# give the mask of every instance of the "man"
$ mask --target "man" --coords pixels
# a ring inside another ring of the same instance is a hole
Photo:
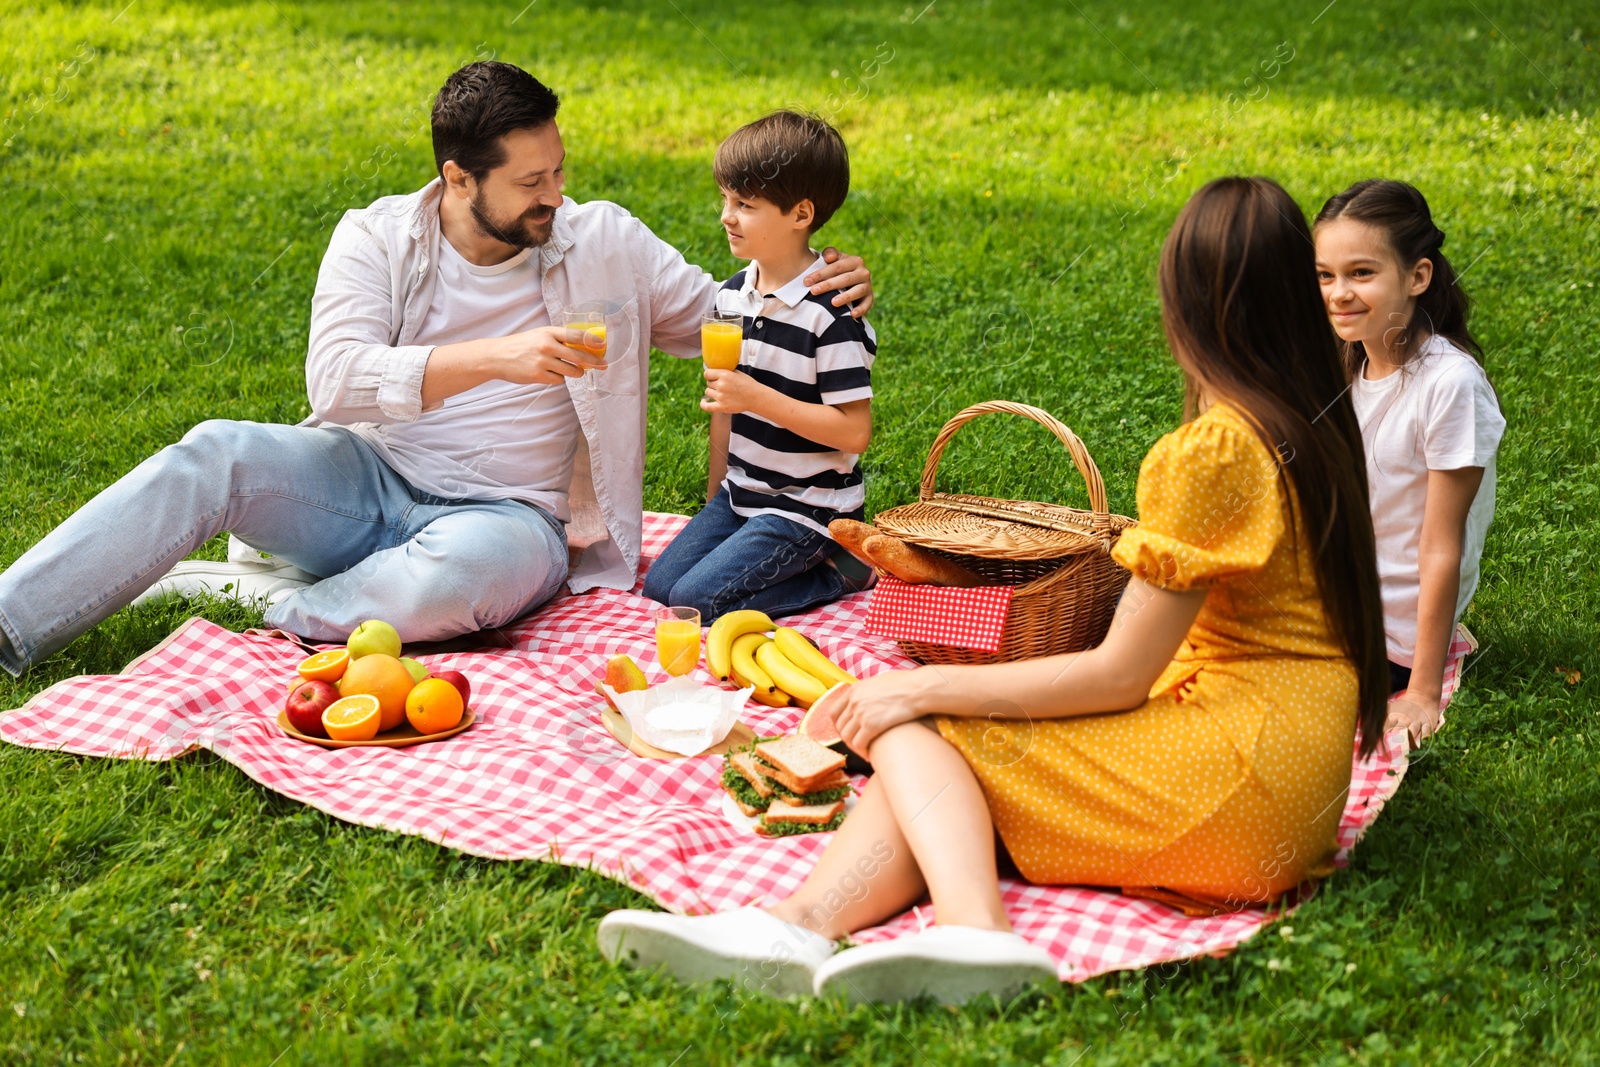
[[[632,587],[640,557],[645,416],[650,345],[680,356],[698,356],[700,316],[712,310],[717,283],[615,204],[566,199],[556,96],[524,71],[503,62],[471,63],[448,78],[434,106],[431,125],[439,177],[414,194],[383,198],[339,222],[322,263],[313,302],[306,372],[313,417],[296,426],[213,420],[201,424],[105,490],[0,574],[0,665],[17,675],[126,605],[173,569],[163,586],[267,596],[266,624],[321,641],[341,641],[365,618],[391,621],[407,641],[437,640],[508,623],[551,597],[565,580],[573,591]],[[868,273],[854,257],[835,261],[807,281],[865,313],[872,300]],[[225,529],[254,551],[255,563],[175,563]],[[603,358],[585,351],[585,332],[564,326],[565,307],[600,303],[608,328]]]

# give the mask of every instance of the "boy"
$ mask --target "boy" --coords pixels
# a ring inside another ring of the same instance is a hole
[[[721,286],[716,308],[742,316],[744,338],[737,370],[707,369],[702,409],[712,413],[712,481],[721,486],[647,572],[644,595],[665,604],[697,608],[706,623],[729,611],[750,607],[774,616],[793,614],[870,586],[874,574],[831,541],[826,529],[833,518],[863,518],[864,486],[858,460],[871,439],[870,370],[877,349],[872,328],[823,296],[808,292],[801,280],[819,260],[808,241],[845,200],[849,182],[848,154],[841,136],[824,120],[780,110],[735,131],[717,150],[713,171],[723,196],[721,219],[734,255],[752,263]]]

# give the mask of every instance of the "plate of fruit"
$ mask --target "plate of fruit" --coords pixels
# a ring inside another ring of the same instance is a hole
[[[347,645],[318,652],[300,664],[277,723],[287,736],[327,748],[364,747],[402,747],[447,738],[465,731],[476,719],[468,704],[471,686],[459,670],[430,673],[419,661],[401,656],[401,637],[392,625],[370,619],[353,631]]]

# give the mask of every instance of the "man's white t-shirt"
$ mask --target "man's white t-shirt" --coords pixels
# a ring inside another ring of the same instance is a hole
[[[567,497],[581,428],[566,384],[522,385],[494,380],[446,399],[440,407],[424,411],[415,421],[353,427],[403,478],[422,491],[442,498],[483,500],[514,499],[538,505],[565,522],[570,519]],[[537,249],[525,249],[505,262],[491,266],[471,265],[446,239],[441,241],[435,292],[414,344],[439,346],[477,339],[507,336],[550,324],[540,293]]]
[[[1402,666],[1413,666],[1420,584],[1418,558],[1429,471],[1484,467],[1483,477],[1466,519],[1455,618],[1458,622],[1478,586],[1480,558],[1493,513],[1496,483],[1496,453],[1506,424],[1485,373],[1470,355],[1440,336],[1431,336],[1408,365],[1380,380],[1367,380],[1364,369],[1353,382],[1351,393],[1365,448],[1384,614],[1388,659]]]

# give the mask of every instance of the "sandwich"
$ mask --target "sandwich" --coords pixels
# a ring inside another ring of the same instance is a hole
[[[743,813],[750,817],[761,816],[756,831],[770,837],[834,830],[843,822],[845,797],[853,790],[844,768],[846,757],[806,737],[797,735],[759,740],[747,747],[727,754],[721,783]]]

